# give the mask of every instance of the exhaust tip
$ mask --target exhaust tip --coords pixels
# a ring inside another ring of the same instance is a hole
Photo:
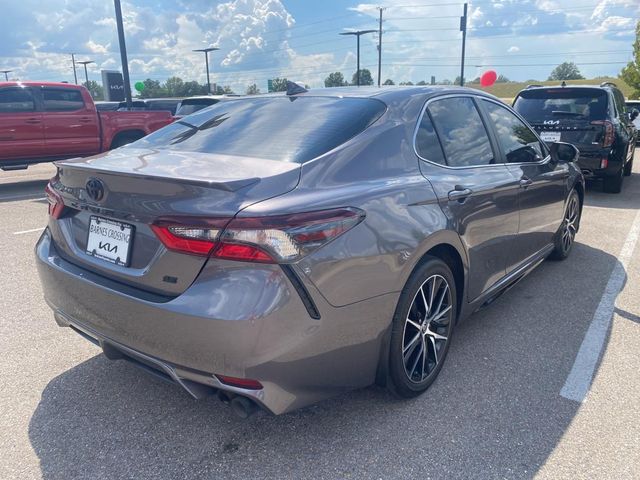
[[[245,397],[239,396],[233,397],[230,402],[230,406],[233,412],[239,417],[243,419],[247,419],[252,415],[258,410],[258,406],[254,402],[249,399]]]

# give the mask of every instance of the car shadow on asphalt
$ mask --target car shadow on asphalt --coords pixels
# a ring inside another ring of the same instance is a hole
[[[19,200],[24,200],[30,197],[37,198],[45,196],[45,188],[48,182],[47,180],[31,180],[29,181],[24,181],[13,183],[4,183],[0,184],[0,203],[2,203]]]
[[[196,402],[174,386],[156,380],[124,362],[110,362],[100,354],[50,380],[30,421],[29,436],[45,479],[106,478],[314,478],[374,477],[529,478],[545,463],[581,406],[559,395],[617,259],[604,252],[579,243],[566,262],[546,262],[491,306],[458,325],[444,371],[426,394],[411,400],[398,400],[378,386],[362,389],[277,417],[261,412],[243,422],[214,397]]]

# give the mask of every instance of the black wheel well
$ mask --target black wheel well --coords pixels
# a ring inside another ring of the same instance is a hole
[[[140,130],[128,130],[119,132],[113,137],[110,148],[114,148],[114,145],[118,145],[121,140],[125,139],[129,139],[132,141],[138,140],[146,135],[144,131]]]
[[[584,187],[583,185],[579,180],[574,187],[577,193],[578,193],[580,204],[580,205],[581,210],[584,204]]]
[[[446,263],[453,273],[456,286],[457,308],[457,316],[459,319],[464,295],[465,280],[464,275],[464,265],[461,257],[456,248],[449,244],[442,243],[433,247],[425,253],[416,267],[423,263],[428,256],[438,258]]]

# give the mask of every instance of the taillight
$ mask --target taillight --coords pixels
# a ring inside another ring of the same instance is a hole
[[[605,133],[602,144],[602,147],[611,147],[614,142],[614,128],[613,123],[607,120],[602,121],[592,121],[591,124],[594,125],[601,125],[605,128]]]
[[[289,263],[294,262],[316,250],[357,225],[364,217],[364,212],[355,208],[341,208],[337,209],[273,216],[235,218],[230,221],[222,219],[211,220],[209,225],[203,225],[202,219],[197,223],[184,218],[164,219],[155,223],[152,227],[156,234],[167,248],[187,253],[241,261],[264,263]]]
[[[63,199],[59,193],[55,191],[50,181],[45,188],[45,192],[48,202],[48,211],[49,215],[55,219],[60,218],[65,208]]]

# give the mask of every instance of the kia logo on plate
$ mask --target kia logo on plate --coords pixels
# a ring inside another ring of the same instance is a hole
[[[105,191],[103,183],[98,179],[94,178],[90,178],[86,184],[86,192],[89,198],[95,201],[100,201],[104,196]]]

